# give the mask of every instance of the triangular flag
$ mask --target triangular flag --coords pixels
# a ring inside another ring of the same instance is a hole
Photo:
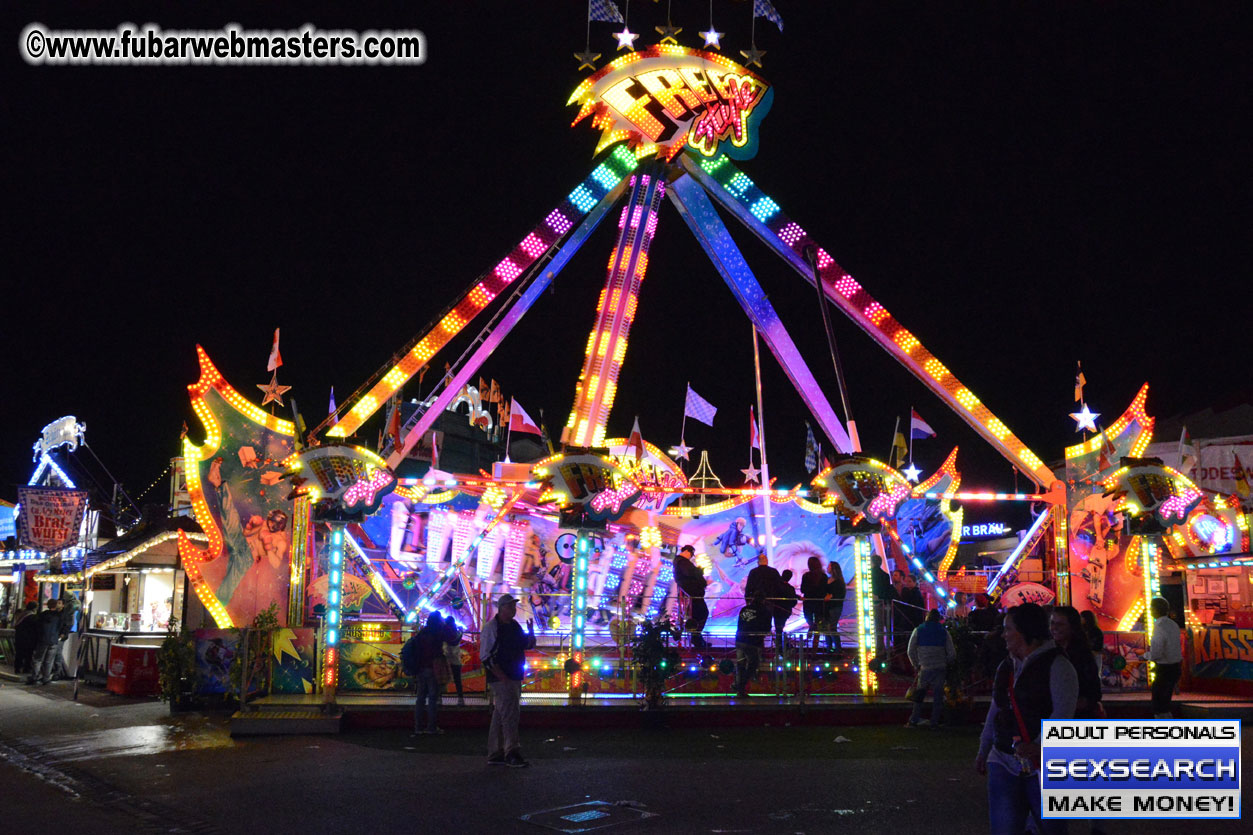
[[[1086,384],[1086,379],[1082,371],[1080,363],[1078,368],[1078,372],[1075,379],[1074,398],[1074,402],[1083,402],[1083,388]]]
[[[1098,457],[1098,465],[1100,472],[1112,467],[1117,454],[1116,449],[1106,430],[1101,433],[1101,444]]]
[[[753,449],[761,450],[759,429],[755,415],[754,408],[750,403],[750,448]]]
[[[272,349],[268,359],[267,370],[272,371],[283,365],[279,347],[280,329],[276,328],[274,334]]]
[[[328,415],[333,415],[336,413],[337,409],[333,386],[331,386],[330,391],[328,410]]]
[[[893,447],[895,454],[895,466],[899,467],[901,463],[907,459],[908,455],[908,445],[903,434],[898,431],[895,434]]]
[[[399,451],[403,446],[401,438],[401,414],[400,405],[397,401],[393,407],[389,421],[389,429],[388,431],[393,443],[393,451]]]
[[[644,450],[644,444],[639,424],[638,416],[636,416],[628,442],[627,449],[635,448],[635,456],[637,463],[641,460]]]
[[[819,458],[819,449],[815,439],[812,426],[806,421],[806,436],[804,464],[807,472],[812,472],[817,466]]]
[[[493,403],[502,403],[502,398],[501,393],[497,381],[493,379],[490,382],[488,400]]]
[[[509,432],[520,432],[542,436],[542,433],[537,423],[531,419],[515,398],[511,398],[510,407]]]
[[[480,402],[487,401],[489,400],[489,392],[488,385],[484,378],[480,377],[478,379],[478,390],[480,397]]]
[[[754,18],[759,17],[764,17],[778,26],[779,31],[783,31],[783,22],[781,16],[777,10],[769,0],[754,0],[753,12]]]
[[[1180,442],[1180,470],[1186,475],[1196,468],[1199,462],[1198,456],[1192,439],[1185,425],[1182,430]]]
[[[591,21],[624,23],[624,20],[619,9],[613,0],[589,0],[588,15],[588,20]]]

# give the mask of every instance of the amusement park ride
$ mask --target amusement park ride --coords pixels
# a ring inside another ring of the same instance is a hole
[[[511,591],[546,565],[532,551],[547,530],[563,566],[569,601],[561,627],[569,647],[570,687],[578,687],[590,620],[616,592],[641,598],[640,614],[660,614],[672,592],[662,546],[696,541],[698,552],[714,546],[685,529],[693,520],[725,514],[738,537],[736,512],[791,506],[852,543],[860,691],[868,697],[878,690],[874,661],[878,614],[870,596],[870,572],[890,540],[927,581],[941,606],[952,598],[945,584],[961,530],[960,502],[1029,501],[1042,508],[1001,574],[1031,552],[1041,553],[1056,601],[1070,603],[1073,577],[1083,574],[1089,602],[1116,598],[1108,524],[1075,563],[1073,520],[1125,518],[1126,569],[1138,558],[1142,582],[1125,610],[1105,613],[1129,630],[1157,589],[1163,547],[1179,557],[1199,552],[1179,529],[1206,500],[1186,476],[1141,456],[1153,432],[1143,389],[1125,415],[1067,454],[1067,477],[1061,479],[736,164],[756,154],[759,124],[773,103],[773,87],[757,73],[715,52],[662,43],[625,54],[590,74],[573,92],[574,122],[599,130],[600,163],[495,266],[475,280],[440,316],[322,423],[307,433],[242,398],[223,379],[200,349],[201,381],[190,387],[194,408],[207,433],[204,445],[183,441],[193,510],[211,541],[201,549],[184,536],[179,547],[195,592],[219,627],[241,624],[251,610],[221,591],[230,578],[231,543],[252,545],[277,511],[292,517],[285,577],[257,599],[286,599],[289,625],[321,618],[322,689],[334,694],[346,600],[374,594],[394,621],[413,624],[423,612],[445,607],[450,587]],[[605,437],[660,214],[667,198],[690,229],[839,456],[804,489],[695,487],[671,458],[650,443]],[[854,422],[837,414],[715,208],[731,215],[926,386],[1037,487],[1022,494],[961,491],[954,452],[932,478],[913,486],[900,472],[862,454]],[[394,474],[591,235],[620,203],[616,235],[560,451],[531,465],[501,464],[492,474],[430,472],[425,479],[399,482]],[[380,456],[349,444],[364,424],[463,331],[483,319],[479,332]],[[910,501],[936,509],[951,526],[947,539],[925,559],[897,528],[898,511]],[[738,546],[724,537],[709,565],[727,580]],[[226,456],[237,481],[207,489],[214,461]],[[239,508],[253,490],[247,525]],[[696,508],[685,495],[717,499]],[[987,589],[1000,592],[1004,576],[996,576]]]

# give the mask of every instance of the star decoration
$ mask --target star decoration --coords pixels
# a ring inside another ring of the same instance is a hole
[[[281,395],[290,390],[291,386],[285,386],[277,384],[276,377],[277,372],[275,371],[272,376],[271,381],[267,384],[257,384],[257,386],[264,394],[264,398],[261,405],[263,406],[275,400],[281,406],[285,405]]]
[[[740,54],[745,58],[747,63],[762,68],[761,59],[765,56],[766,51],[757,49],[754,43],[748,51],[740,50]]]
[[[901,471],[908,481],[915,483],[917,483],[922,472],[910,461],[908,466]]]
[[[716,31],[711,27],[709,30],[697,33],[704,38],[704,47],[709,48],[720,49],[720,39],[726,33]]]
[[[620,32],[612,34],[617,38],[618,42],[617,48],[619,51],[623,49],[634,50],[634,42],[640,35],[631,32],[625,25],[624,29]]]
[[[756,483],[760,484],[760,470],[751,464],[748,468],[741,469],[741,471],[745,476],[745,484]]]
[[[675,446],[675,459],[689,460],[689,454],[692,448],[688,446],[681,440],[679,444]]]
[[[1080,412],[1069,414],[1077,422],[1076,431],[1081,431],[1086,430],[1096,433],[1095,420],[1100,414],[1091,412],[1088,406],[1084,403]]]
[[[601,58],[601,53],[595,53],[588,51],[573,54],[576,59],[580,62],[578,69],[581,70],[585,68],[595,70],[595,61]]]
[[[677,44],[676,36],[682,31],[682,27],[675,27],[668,20],[667,25],[655,27],[655,30],[662,36],[661,43]]]

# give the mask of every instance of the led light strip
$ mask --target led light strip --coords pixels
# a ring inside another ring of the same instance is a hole
[[[581,667],[584,657],[586,622],[588,570],[591,546],[591,539],[587,531],[578,531],[573,575],[571,579],[571,657],[581,669],[570,675],[569,688],[572,695],[580,688],[583,678]]]
[[[403,620],[405,613],[404,604],[375,567],[372,561],[358,542],[350,533],[345,532],[345,540],[351,551],[350,558],[366,575],[367,580],[375,593],[398,620]]]
[[[292,530],[292,542],[290,557],[288,615],[287,621],[290,625],[303,622],[303,608],[305,596],[305,573],[308,551],[310,502],[308,496],[301,495],[296,498],[293,509]]]
[[[399,388],[419,370],[520,275],[546,253],[638,165],[637,156],[624,146],[617,148],[536,227],[498,264],[475,285],[432,330],[422,337],[326,434],[330,437],[345,437],[353,433]]]
[[[1140,555],[1142,575],[1144,583],[1144,603],[1146,642],[1151,643],[1154,626],[1151,609],[1151,601],[1160,595],[1160,587],[1159,574],[1160,570],[1159,557],[1159,550],[1156,542],[1151,537],[1145,537],[1140,542]],[[1147,679],[1150,684],[1154,681],[1156,670],[1156,664],[1149,661]]]
[[[59,574],[43,573],[34,575],[35,582],[76,583],[84,581],[95,574],[122,566],[155,547],[172,539],[177,539],[180,531],[170,531],[159,535],[122,554],[110,558],[88,568],[69,574]],[[201,533],[192,533],[186,534],[190,540],[198,542],[208,542],[208,537]]]
[[[878,690],[877,676],[871,667],[877,648],[875,604],[872,591],[871,565],[872,547],[870,538],[859,535],[854,537],[858,635],[859,678],[863,696],[873,696]]]
[[[1051,507],[1039,515],[1033,523],[1022,540],[1007,557],[1000,570],[988,583],[986,593],[993,596],[1001,581],[1014,566],[1022,556],[1028,554],[1041,539],[1051,518],[1056,514],[1065,515],[1065,509]]]
[[[1043,461],[1020,440],[911,333],[901,325],[823,250],[817,248],[817,264],[824,291],[830,300],[964,419],[1018,468],[1044,486],[1058,480]],[[815,243],[801,227],[783,214],[780,207],[724,156],[698,161],[684,152],[680,157],[684,166],[714,197],[743,222],[802,275],[810,279],[812,271],[805,259],[805,250]]]
[[[342,632],[342,592],[344,568],[343,564],[345,551],[344,546],[345,532],[343,524],[331,524],[328,560],[329,577],[328,584],[327,609],[325,617],[325,644],[323,666],[323,682],[324,692],[333,696],[337,681],[338,648]]]

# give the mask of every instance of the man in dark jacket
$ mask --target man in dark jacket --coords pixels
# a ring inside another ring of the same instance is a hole
[[[71,633],[75,631],[77,616],[81,608],[77,599],[69,590],[63,590],[59,612],[60,627],[59,646],[54,658],[53,680],[68,678],[69,673],[66,665],[64,647]]]
[[[480,656],[493,701],[493,709],[489,732],[489,764],[524,768],[530,764],[521,754],[519,737],[521,688],[526,666],[526,650],[536,647],[532,621],[528,620],[525,633],[516,620],[518,600],[508,593],[499,597],[497,614],[485,622],[480,635]]]
[[[689,616],[684,626],[690,632],[692,645],[700,650],[708,647],[702,633],[710,613],[704,599],[707,582],[702,571],[693,561],[695,551],[693,545],[684,545],[673,561],[673,574],[680,591],[687,596],[690,605]]]
[[[766,601],[764,593],[759,592],[741,611],[738,619],[736,637],[736,696],[742,698],[748,698],[748,683],[755,677],[759,666],[765,637],[771,630],[772,624],[771,610]]]
[[[33,657],[32,673],[25,683],[30,684],[40,683],[45,685],[51,683],[55,656],[60,648],[60,600],[50,598],[45,605],[45,610],[38,615],[36,641]]]
[[[428,617],[426,623],[416,636],[416,694],[414,724],[414,734],[442,734],[443,730],[437,726],[437,714],[442,688],[439,684],[434,668],[437,657],[443,659],[443,616],[438,612],[432,612]],[[422,713],[424,702],[427,706],[425,728],[422,722]]]
[[[768,564],[768,556],[763,552],[758,554],[758,565],[749,572],[745,582],[745,601],[751,601],[759,594],[766,598],[770,598],[777,592],[782,580],[778,570]]]

